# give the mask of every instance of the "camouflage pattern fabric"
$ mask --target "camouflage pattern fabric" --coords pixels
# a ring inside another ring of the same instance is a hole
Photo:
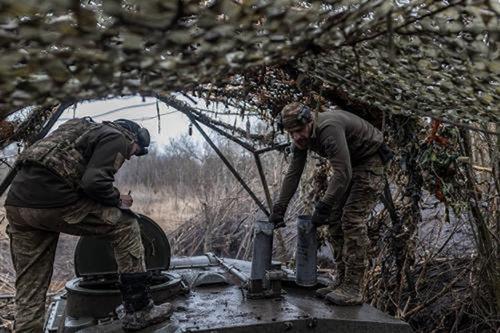
[[[109,239],[114,249],[119,273],[145,272],[144,250],[140,235],[140,229],[135,217],[115,207],[103,206],[90,200],[83,199],[75,204],[61,208],[41,209],[6,206],[6,211],[9,222],[8,231],[10,239],[12,259],[16,273],[16,332],[41,332],[43,327],[45,308],[45,298],[52,274],[54,257],[58,239],[60,232],[83,236],[101,236]]]
[[[111,122],[95,123],[87,118],[75,118],[66,122],[44,139],[40,140],[22,152],[16,162],[20,166],[29,163],[42,166],[50,170],[63,179],[76,190],[88,164],[88,156],[84,156],[82,142],[88,133],[104,126],[108,126],[117,130],[123,134],[130,145],[136,140],[134,134],[122,127]],[[122,158],[122,163],[126,159]],[[121,164],[116,167],[117,170]]]
[[[346,271],[340,273],[341,275],[347,272],[351,275],[361,276],[361,280],[368,263],[367,252],[369,241],[367,233],[367,217],[376,204],[384,186],[384,167],[379,155],[375,155],[365,162],[353,167],[352,180],[346,193],[342,201],[336,203],[328,220],[329,224],[329,237],[334,249],[334,253],[335,259],[339,268]]]
[[[442,0],[399,1],[387,0],[300,1],[296,0],[265,1],[133,0],[124,1],[1,0],[0,5],[0,32],[2,47],[2,61],[0,65],[0,116],[29,105],[50,106],[70,98],[77,101],[136,94],[156,96],[178,91],[197,91],[197,96],[230,104],[257,104],[255,108],[265,110],[266,120],[277,105],[269,101],[297,97],[289,88],[304,87],[304,97],[314,93],[321,94],[329,87],[340,90],[336,96],[346,95],[346,101],[364,102],[386,113],[441,117],[453,121],[498,122],[500,69],[498,33],[500,6],[498,0],[456,1]],[[285,64],[301,74],[299,78],[283,79],[282,69],[271,66]],[[270,68],[277,71],[263,73]],[[269,80],[263,85],[263,77]]]
[[[75,118],[66,122],[44,139],[40,140],[22,152],[17,161],[18,166],[28,163],[36,164],[47,168],[66,181],[76,189],[86,167],[87,162],[82,153],[77,147],[79,139],[92,130],[101,127],[101,124],[94,123],[86,119]]]

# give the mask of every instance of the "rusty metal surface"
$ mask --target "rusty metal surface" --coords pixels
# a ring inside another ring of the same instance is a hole
[[[302,293],[295,293],[291,291],[281,300],[246,300],[237,285],[224,288],[214,286],[193,291],[190,295],[177,298],[173,303],[176,307],[176,311],[172,317],[171,322],[148,329],[142,332],[230,332],[234,333],[255,332],[344,332],[352,333],[365,332],[375,333],[380,332],[412,332],[407,324],[386,315],[370,306],[366,305],[359,307],[337,307],[328,305],[323,301]],[[119,322],[109,322],[102,325],[84,330],[81,332],[121,332]]]
[[[247,298],[240,284],[240,280],[218,266],[209,265],[205,267],[177,269],[172,271],[188,279],[201,272],[210,273],[225,274],[229,284],[217,284],[193,288],[189,294],[177,296],[169,301],[175,306],[175,311],[170,321],[142,331],[147,332],[224,332],[236,333],[257,332],[344,332],[348,333],[365,332],[375,333],[380,332],[411,332],[409,325],[385,314],[368,305],[348,307],[333,306],[313,296],[314,289],[299,288],[292,285],[285,287],[286,293],[281,299],[268,299],[252,300]],[[95,323],[79,332],[121,332],[121,327],[119,321],[109,318]],[[237,266],[244,273],[250,273],[250,262],[230,259],[223,259],[229,264]],[[65,332],[70,332],[75,330],[66,328]],[[72,324],[71,320],[66,319],[67,324]]]
[[[216,331],[225,332],[276,332],[280,331],[299,332],[332,332],[335,328],[335,332],[361,332],[369,330],[373,333],[380,332],[412,332],[406,324],[392,318],[367,305],[359,307],[337,307],[328,305],[323,301],[313,297],[311,290],[307,293],[288,289],[288,294],[280,300],[246,300],[238,286],[231,286],[222,290],[215,287],[196,290],[184,300],[177,300],[173,303],[186,309],[176,312],[171,321],[177,322],[181,331],[202,332]]]

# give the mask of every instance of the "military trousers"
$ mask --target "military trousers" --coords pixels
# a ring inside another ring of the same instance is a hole
[[[109,239],[113,247],[119,272],[145,272],[144,250],[141,239],[139,225],[136,218],[131,214],[122,211],[116,207],[104,206],[87,199],[82,199],[76,203],[66,207],[41,209],[21,207],[6,206],[6,213],[9,224],[7,229],[10,239],[10,246],[13,264],[16,274],[15,286],[16,290],[15,301],[16,305],[15,326],[16,332],[42,332],[45,315],[46,294],[52,277],[53,265],[59,234],[64,233],[81,236],[97,236]]]
[[[340,274],[343,275],[345,271],[349,271],[349,273],[362,276],[366,269],[368,262],[367,253],[369,242],[367,227],[367,218],[377,203],[384,187],[384,166],[379,156],[375,155],[364,162],[352,167],[352,178],[347,191],[340,202],[336,202],[332,208],[332,212],[328,219],[329,231],[329,240],[332,245],[334,253],[334,257]]]

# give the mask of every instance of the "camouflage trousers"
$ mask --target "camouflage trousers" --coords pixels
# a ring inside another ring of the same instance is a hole
[[[360,165],[352,167],[352,179],[348,189],[342,200],[334,204],[331,215],[328,220],[329,227],[329,240],[333,248],[335,261],[342,276],[347,270],[352,275],[363,276],[368,264],[367,252],[369,244],[367,228],[367,217],[375,206],[384,187],[384,167],[379,156],[377,154]]]
[[[102,236],[109,240],[113,247],[119,272],[145,272],[144,251],[141,239],[139,225],[136,218],[131,214],[126,213],[115,207],[104,206],[89,200],[82,199],[75,204],[61,208],[40,209],[6,206],[6,212],[9,223],[7,230],[10,238],[10,248],[16,276],[16,295],[15,299],[16,305],[15,328],[16,332],[42,332],[45,314],[45,299],[52,275],[56,248],[60,232],[80,236]]]

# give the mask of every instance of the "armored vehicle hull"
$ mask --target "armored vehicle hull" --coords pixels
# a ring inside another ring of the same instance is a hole
[[[153,327],[149,327],[141,332],[221,332],[235,333],[258,332],[303,332],[320,333],[324,332],[351,333],[363,332],[378,333],[404,333],[412,332],[408,324],[393,318],[368,305],[347,307],[334,306],[321,299],[314,297],[314,289],[328,284],[327,278],[318,276],[316,285],[312,287],[302,287],[297,284],[295,271],[284,268],[277,261],[267,264],[264,283],[254,284],[260,287],[252,290],[252,272],[256,266],[252,262],[218,257],[210,253],[201,256],[177,258],[170,258],[170,247],[164,233],[152,220],[140,214],[139,218],[146,255],[146,267],[153,273],[152,297],[156,303],[168,301],[174,305],[174,312],[170,320]],[[118,277],[111,247],[100,239],[81,238],[75,254],[75,278],[67,282],[66,291],[57,297],[49,309],[45,327],[45,333],[100,332],[123,332],[114,310],[122,302],[118,287]]]
[[[248,299],[245,295],[241,280],[227,270],[229,266],[245,275],[250,275],[250,262],[231,259],[219,259],[213,255],[208,255],[188,258],[172,258],[169,274],[172,291],[166,293],[158,299],[171,301],[175,309],[170,321],[144,330],[144,332],[226,332],[236,333],[257,332],[337,332],[342,333],[371,332],[369,333],[412,332],[408,324],[393,318],[368,305],[347,307],[332,306],[314,296],[314,288],[301,288],[294,283],[293,272],[286,270],[283,286],[284,292],[281,297],[268,299]],[[51,305],[45,332],[122,332],[120,323],[112,312],[100,318],[90,316],[99,312],[95,308],[107,306],[112,308],[120,303],[118,290],[108,289],[100,290],[101,294],[90,288],[74,287],[79,283],[79,278],[68,281],[66,294],[62,295]],[[81,294],[75,298],[75,292],[86,293],[88,298],[98,297],[98,302],[86,303],[89,308],[74,311],[75,301],[83,302]],[[72,317],[67,314],[69,308],[71,314],[77,313],[81,317]]]

